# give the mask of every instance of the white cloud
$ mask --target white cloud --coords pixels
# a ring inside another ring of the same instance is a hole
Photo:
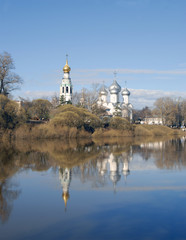
[[[153,107],[153,105],[156,100],[157,99],[163,97],[170,97],[176,99],[180,97],[182,98],[186,98],[186,92],[176,91],[168,91],[156,90],[138,89],[128,89],[131,91],[130,102],[133,104],[134,108],[140,109],[146,106],[151,107]]]
[[[180,63],[178,66],[182,68],[186,68],[186,63],[184,62],[185,63]]]
[[[49,99],[57,93],[54,91],[24,91],[26,92],[22,92],[21,97],[30,99],[33,100],[31,99],[45,98]]]
[[[186,70],[161,70],[145,69],[117,69],[117,73],[118,72],[124,74],[156,74],[160,74],[177,75],[186,75]],[[89,72],[104,73],[113,73],[116,69],[77,69],[76,71],[83,73]]]

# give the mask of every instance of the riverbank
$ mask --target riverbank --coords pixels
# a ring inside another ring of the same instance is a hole
[[[182,136],[186,135],[186,133],[178,129],[172,129],[168,127],[164,126],[156,125],[133,125],[131,124],[130,128],[126,129],[102,128],[98,128],[93,132],[87,131],[83,128],[79,129],[75,127],[61,126],[55,126],[48,123],[47,124],[35,125],[26,124],[22,125],[16,129],[10,130],[1,131],[0,138],[5,140],[12,139],[10,140],[23,139],[31,140],[42,139],[78,139],[82,138],[87,139],[101,138],[122,137],[135,137],[139,136],[141,137],[150,136],[154,137],[155,136]]]

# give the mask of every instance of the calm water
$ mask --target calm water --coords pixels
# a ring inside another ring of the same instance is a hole
[[[21,142],[13,144],[0,145],[0,239],[24,239],[28,240],[35,239],[132,239],[186,239],[186,139],[125,139],[90,142],[78,142],[74,141],[67,143],[60,141],[25,143]]]

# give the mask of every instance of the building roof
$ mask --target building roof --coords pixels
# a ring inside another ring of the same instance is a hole
[[[130,95],[130,91],[126,88],[124,88],[121,93],[123,95],[128,95],[129,96]]]
[[[100,90],[100,94],[103,95],[107,95],[108,93],[108,92],[105,87],[104,84]]]
[[[109,89],[109,90],[111,94],[118,93],[121,91],[121,87],[117,82],[115,79]]]
[[[68,64],[68,60],[66,58],[66,63],[64,67],[63,68],[64,73],[68,73],[72,70],[71,69]]]

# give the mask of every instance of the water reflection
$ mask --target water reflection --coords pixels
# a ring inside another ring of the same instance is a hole
[[[69,193],[69,188],[71,180],[71,169],[67,168],[59,168],[59,178],[63,189],[63,193],[62,195],[65,205],[65,209],[66,211],[67,203],[67,202],[70,196]]]
[[[100,156],[99,154],[99,159],[95,161],[90,164],[80,165],[80,169],[79,167],[70,168],[66,167],[65,168],[59,167],[59,179],[63,190],[62,197],[64,201],[65,207],[65,212],[67,208],[67,202],[70,197],[69,190],[70,185],[72,178],[73,174],[75,176],[80,176],[82,182],[86,182],[86,181],[91,179],[94,183],[94,187],[104,187],[107,183],[108,178],[112,183],[113,185],[114,192],[116,192],[116,188],[117,182],[121,181],[121,174],[123,174],[125,181],[127,180],[127,176],[128,176],[130,172],[129,167],[129,162],[132,161],[132,147],[130,147],[130,151],[121,153],[116,155],[112,153],[105,152]],[[87,148],[86,146],[85,151],[86,151],[90,152],[91,150],[90,146]],[[90,177],[90,176],[92,172],[92,177]],[[108,149],[108,146],[105,147]],[[98,175],[95,173],[98,172]],[[95,149],[99,149],[98,147]]]
[[[0,184],[0,218],[2,223],[5,223],[8,219],[12,210],[13,206],[13,200],[17,199],[20,193],[20,190],[12,189],[12,184],[7,180],[2,180]]]
[[[128,176],[130,172],[129,166],[129,162],[132,161],[132,147],[130,147],[130,151],[123,152],[120,154],[115,155],[114,153],[107,154],[102,160],[98,160],[97,163],[97,168],[100,176],[105,179],[109,176],[110,180],[113,184],[114,188],[114,191],[116,191],[116,186],[117,182],[119,182],[121,178],[121,174],[123,174],[126,182]]]
[[[186,140],[184,137],[180,139],[132,139],[116,139],[104,140],[104,139],[93,141],[72,141],[65,143],[62,141],[46,141],[29,143],[21,142],[17,142],[11,145],[7,144],[5,145],[1,144],[0,155],[0,216],[3,223],[7,220],[12,210],[14,200],[18,198],[20,194],[20,190],[10,181],[15,174],[29,169],[33,171],[45,172],[51,168],[58,173],[62,189],[62,197],[64,201],[65,209],[67,208],[67,202],[70,197],[70,185],[73,178],[78,177],[83,184],[88,181],[92,182],[92,187],[97,188],[103,188],[112,182],[114,192],[116,192],[118,183],[122,181],[127,184],[129,174],[132,175],[133,170],[138,170],[140,161],[140,168],[149,167],[150,162],[152,167],[163,169],[180,169],[186,166],[186,144]],[[141,156],[142,160],[138,161],[136,156]]]

